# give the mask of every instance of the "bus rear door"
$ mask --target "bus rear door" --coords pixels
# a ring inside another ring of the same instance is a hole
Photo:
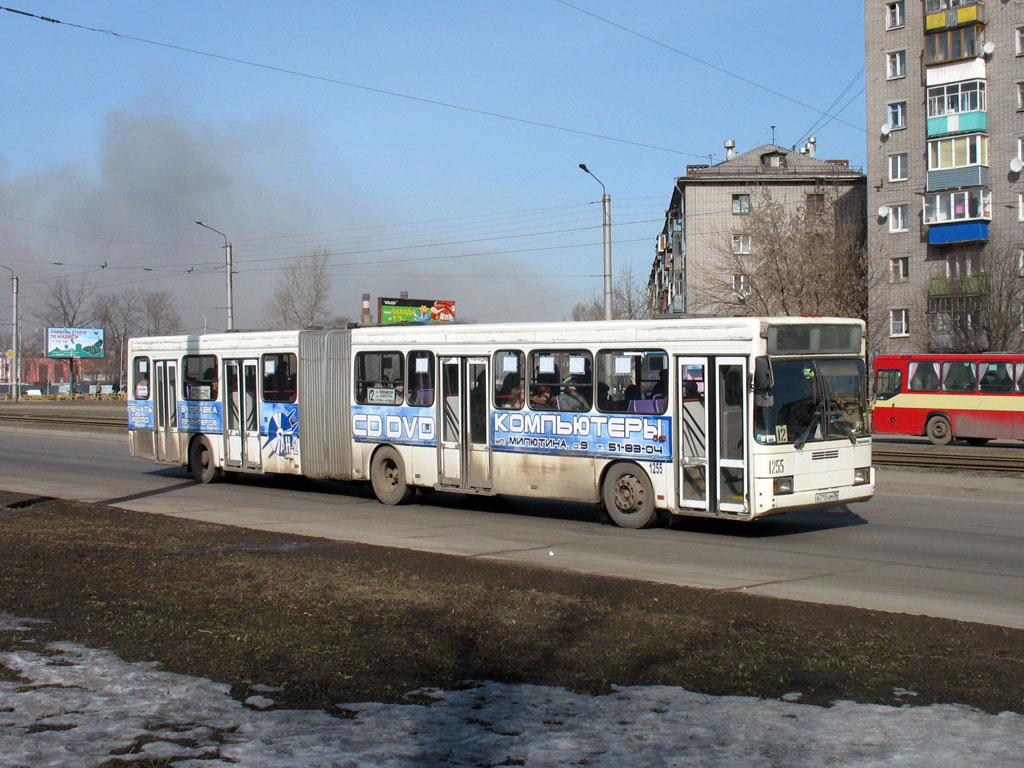
[[[488,357],[440,357],[441,380],[440,395],[437,399],[438,422],[441,426],[438,442],[439,481],[441,486],[470,491],[488,491],[491,486],[491,459],[488,441]]]
[[[177,361],[153,360],[154,404],[154,454],[156,462],[179,463],[181,459],[178,423],[177,386]]]
[[[258,363],[256,359],[224,360],[224,374],[227,417],[225,424],[225,450],[224,467],[252,471],[261,469],[261,452],[260,447],[258,389],[257,379]]]

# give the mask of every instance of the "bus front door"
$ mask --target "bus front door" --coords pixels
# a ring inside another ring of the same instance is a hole
[[[744,358],[678,358],[678,367],[678,505],[692,513],[735,516],[744,514],[749,510],[746,489],[747,415]]]
[[[178,426],[177,383],[177,365],[175,361],[165,361],[157,360],[153,362],[154,402],[154,444],[155,460],[160,462],[179,463],[181,457]]]
[[[258,390],[257,379],[258,361],[254,359],[228,360],[224,361],[225,405],[227,416],[225,423],[225,447],[224,466],[228,468],[251,471],[261,469],[261,452],[260,448]]]
[[[439,481],[441,486],[470,491],[487,492],[491,486],[491,459],[488,439],[488,357],[440,357],[441,379],[440,396],[437,400],[438,420],[441,426],[438,443]]]

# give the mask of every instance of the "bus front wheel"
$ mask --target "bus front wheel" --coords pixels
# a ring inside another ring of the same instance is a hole
[[[404,464],[398,452],[390,446],[385,446],[377,451],[373,456],[370,474],[372,488],[377,499],[382,503],[388,505],[404,504],[412,498],[415,489],[406,483]]]
[[[658,519],[654,504],[654,495],[651,483],[645,472],[635,465],[622,463],[612,466],[605,477],[602,490],[602,499],[609,517],[617,526],[630,529],[637,529],[649,527]]]
[[[944,416],[936,415],[929,418],[926,427],[926,435],[933,444],[942,446],[950,443],[952,439],[952,430],[949,420]]]
[[[192,442],[189,448],[189,468],[194,478],[198,483],[205,484],[216,480],[220,475],[220,471],[214,463],[214,455],[211,447],[205,438],[198,438]]]

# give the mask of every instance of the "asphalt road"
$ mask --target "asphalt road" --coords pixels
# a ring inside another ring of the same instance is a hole
[[[0,427],[0,488],[120,506],[129,509],[298,534],[486,558],[699,587],[950,618],[1024,629],[1024,478],[971,473],[935,473],[882,469],[877,495],[871,502],[817,512],[795,513],[750,525],[695,519],[677,529],[623,530],[599,524],[593,505],[434,494],[429,503],[390,508],[379,504],[363,486],[288,478],[244,477],[233,482],[199,486],[183,468],[168,468],[127,456],[126,438],[72,435]]]

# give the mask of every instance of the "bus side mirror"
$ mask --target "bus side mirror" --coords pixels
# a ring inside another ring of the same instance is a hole
[[[774,379],[770,359],[766,356],[755,357],[754,380],[755,405],[759,407],[770,407],[774,405],[774,398],[770,391],[774,385]]]
[[[774,380],[773,373],[770,361],[767,356],[760,356],[755,359],[754,384],[754,392],[766,392],[773,388],[774,384]]]

